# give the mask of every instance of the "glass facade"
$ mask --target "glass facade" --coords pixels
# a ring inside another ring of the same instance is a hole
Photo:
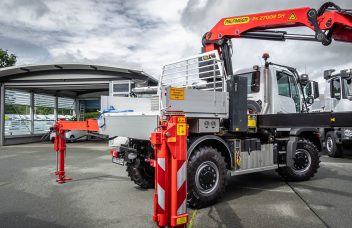
[[[46,133],[50,130],[58,115],[58,118],[73,119],[75,104],[75,100],[70,98],[60,97],[22,91],[6,89],[5,92],[5,137],[8,136],[42,134]],[[57,104],[55,103],[57,98]]]
[[[30,114],[31,110],[30,93],[26,92],[11,90],[6,90],[5,93],[5,136],[14,135],[26,135],[31,134],[31,121]]]
[[[50,131],[50,127],[52,127],[55,121],[55,98],[56,97],[47,95],[39,94],[34,94],[34,134],[42,134],[47,132]]]

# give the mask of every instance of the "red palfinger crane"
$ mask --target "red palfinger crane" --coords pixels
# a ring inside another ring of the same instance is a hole
[[[352,42],[352,10],[343,9],[331,2],[327,2],[317,10],[308,7],[291,9],[239,16],[230,17],[221,19],[209,32],[205,33],[202,40],[203,48],[203,52],[208,52],[214,50],[218,50],[224,62],[225,68],[228,75],[232,75],[233,73],[230,50],[232,38],[243,38],[267,40],[284,41],[288,39],[295,40],[315,41],[320,42],[324,45],[329,45],[333,40],[347,42]],[[275,31],[271,29],[289,28],[290,27],[308,27],[315,33],[311,35],[301,34],[289,34],[285,31]]]

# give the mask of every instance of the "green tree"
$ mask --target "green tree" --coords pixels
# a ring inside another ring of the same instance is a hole
[[[17,60],[17,56],[16,56],[13,54],[9,54],[7,50],[5,52],[4,50],[0,48],[0,68],[14,66]]]

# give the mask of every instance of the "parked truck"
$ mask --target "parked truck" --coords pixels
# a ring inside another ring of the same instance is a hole
[[[221,19],[217,25],[203,36],[203,53],[195,56],[165,65],[157,88],[145,88],[134,90],[134,97],[102,97],[102,110],[114,105],[113,111],[102,114],[99,121],[100,133],[115,137],[110,144],[115,147],[113,154],[113,162],[127,166],[127,172],[134,182],[143,187],[152,187],[154,183],[153,169],[149,164],[154,158],[154,151],[149,142],[150,133],[155,130],[167,115],[173,115],[182,111],[187,118],[188,130],[188,206],[199,208],[215,203],[225,191],[227,175],[238,175],[269,170],[277,170],[280,175],[287,180],[302,181],[313,177],[319,167],[319,152],[321,148],[318,127],[328,127],[338,125],[352,125],[351,121],[342,121],[349,113],[307,113],[307,104],[312,99],[304,98],[301,85],[307,82],[307,78],[299,76],[286,67],[270,65],[268,61],[262,66],[255,66],[250,69],[234,72],[232,68],[231,51],[231,38],[245,38],[283,41],[288,39],[318,41],[328,46],[333,39],[340,41],[352,42],[352,16],[348,10],[344,10],[332,3],[326,3],[318,11],[310,8],[302,8],[226,18]],[[306,26],[315,32],[313,36],[292,34],[282,31],[274,31],[265,29],[281,28],[294,26]],[[137,97],[140,91],[144,92],[143,96]],[[146,97],[145,93],[151,93],[150,97]]]
[[[332,74],[336,71],[334,70],[327,70],[324,72],[325,86],[323,95],[319,98],[313,106],[312,112],[345,112],[352,111],[352,69],[347,70],[343,70],[336,74]],[[352,143],[352,128],[348,127],[336,127],[332,128],[325,128],[321,129],[321,134],[324,141],[325,146],[327,153],[330,157],[338,157],[342,155],[344,148]]]

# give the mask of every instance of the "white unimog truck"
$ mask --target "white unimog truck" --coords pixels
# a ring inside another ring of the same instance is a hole
[[[336,74],[332,73],[336,70],[328,70],[324,72],[325,85],[325,89],[323,94],[317,102],[312,106],[314,107],[312,111],[329,112],[345,112],[352,111],[352,69],[348,70],[343,70]],[[334,127],[321,129],[322,140],[324,138],[326,150],[329,156],[334,157],[338,157],[342,155],[344,149],[347,145],[352,143],[352,128],[348,127]]]
[[[239,70],[232,76],[225,75],[223,68],[223,63],[216,52],[210,52],[169,64],[165,66],[157,88],[136,88],[131,91],[134,97],[102,97],[102,110],[114,106],[114,112],[103,113],[100,118],[101,133],[111,137],[118,136],[109,143],[116,150],[113,162],[126,165],[128,174],[137,185],[146,188],[154,186],[154,172],[148,161],[154,157],[154,152],[150,145],[149,136],[158,126],[159,120],[168,112],[183,110],[186,115],[189,127],[188,148],[188,204],[193,207],[201,207],[212,204],[220,198],[225,189],[227,174],[238,175],[269,170],[276,170],[284,179],[299,181],[307,180],[313,176],[319,167],[319,153],[321,146],[318,130],[312,127],[304,127],[305,123],[293,125],[302,127],[280,128],[273,126],[264,119],[261,121],[258,114],[269,114],[292,113],[304,111],[306,107],[301,88],[301,83],[305,85],[308,79],[306,75],[301,77],[284,67],[267,64],[261,67],[255,66],[249,69]],[[289,120],[285,120],[288,125]]]
[[[351,113],[333,113],[329,112],[301,113],[297,111],[307,111],[307,106],[300,103],[312,99],[301,99],[300,84],[307,81],[292,74],[288,69],[272,66],[267,62],[264,67],[255,67],[249,71],[233,73],[232,60],[232,44],[231,39],[240,38],[284,41],[288,39],[319,42],[326,46],[334,40],[348,42],[352,42],[352,10],[344,9],[331,2],[326,2],[318,10],[307,7],[223,18],[209,31],[205,33],[202,39],[202,54],[164,66],[156,95],[149,98],[145,97],[145,92],[153,92],[156,88],[143,88],[138,91],[144,91],[143,97],[138,97],[136,88],[132,94],[135,98],[106,97],[102,99],[102,108],[107,110],[100,118],[101,133],[111,137],[120,136],[114,140],[118,146],[113,154],[113,162],[127,165],[127,172],[133,181],[143,187],[153,186],[154,180],[153,170],[147,161],[154,158],[154,152],[150,145],[149,136],[159,125],[159,121],[174,111],[184,111],[189,126],[188,147],[188,205],[192,207],[200,207],[212,204],[217,201],[225,190],[227,174],[238,175],[269,170],[277,170],[285,179],[301,181],[310,179],[316,172],[319,166],[319,157],[318,152],[321,148],[318,127],[352,126]],[[285,31],[272,29],[280,29],[303,26],[312,30],[314,34],[289,34]],[[285,114],[295,109],[297,113]]]

